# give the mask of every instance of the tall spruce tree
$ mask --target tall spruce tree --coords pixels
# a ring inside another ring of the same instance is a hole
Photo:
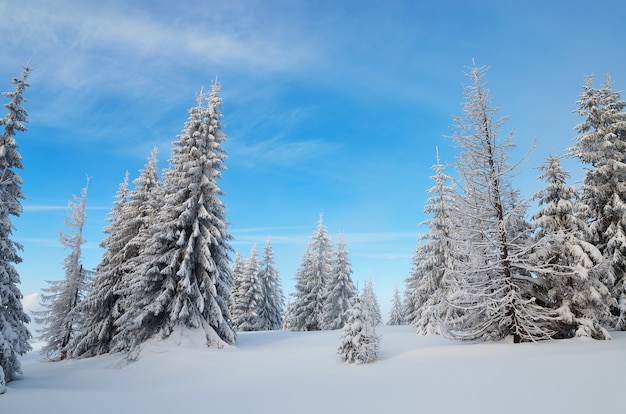
[[[259,267],[259,280],[262,292],[262,297],[260,309],[260,317],[261,321],[260,330],[277,330],[281,328],[284,309],[284,296],[280,280],[279,273],[274,261],[271,239],[268,236],[264,249],[263,255]]]
[[[534,270],[528,254],[532,247],[530,240],[530,226],[524,220],[526,206],[510,182],[518,164],[510,164],[508,154],[513,146],[511,134],[504,139],[499,136],[505,118],[497,118],[497,108],[491,106],[491,96],[484,83],[486,68],[473,67],[466,73],[472,85],[465,87],[466,101],[463,106],[463,115],[455,118],[454,142],[461,151],[456,164],[461,192],[455,198],[451,247],[452,264],[445,271],[443,278],[444,295],[441,309],[438,313],[440,330],[448,337],[466,340],[497,340],[510,335],[515,342],[550,338],[553,333],[543,322],[555,316],[537,304],[531,295],[533,280],[530,274]]]
[[[546,182],[546,188],[536,193],[533,198],[539,201],[540,210],[533,216],[536,229],[535,235],[537,243],[534,253],[536,260],[546,264],[545,271],[536,275],[542,282],[542,290],[546,291],[545,299],[538,295],[545,305],[557,309],[560,316],[553,321],[557,335],[562,337],[581,336],[589,336],[600,339],[608,339],[608,332],[600,325],[611,323],[610,305],[611,301],[615,302],[605,285],[599,280],[598,275],[603,269],[601,252],[594,246],[583,238],[589,232],[585,222],[576,216],[575,210],[577,194],[575,187],[567,185],[566,181],[570,176],[561,166],[559,158],[550,155],[542,166],[540,178]]]
[[[337,243],[337,247],[334,262],[326,286],[325,301],[322,310],[322,314],[321,323],[322,329],[329,330],[339,329],[343,327],[347,320],[347,311],[352,305],[352,299],[359,294],[351,279],[352,271],[343,235],[340,235]]]
[[[261,312],[263,299],[263,292],[259,276],[258,252],[255,244],[244,266],[241,283],[238,287],[238,300],[235,305],[237,317],[233,322],[239,331],[255,331],[262,330]]]
[[[61,244],[71,252],[63,261],[64,279],[59,281],[48,281],[49,286],[42,289],[41,303],[44,310],[35,313],[35,320],[43,325],[40,336],[45,343],[41,350],[42,356],[51,361],[65,360],[69,355],[71,343],[75,336],[81,329],[85,315],[81,313],[81,304],[87,293],[90,275],[82,266],[82,246],[86,241],[83,236],[83,232],[86,219],[86,199],[90,178],[87,176],[87,184],[83,189],[80,197],[74,195],[74,201],[68,202],[68,212],[69,218],[65,220],[65,225],[70,228],[70,233],[59,232]]]
[[[0,119],[0,126],[4,127],[0,140],[0,205],[0,394],[5,391],[5,384],[14,379],[16,375],[21,373],[21,367],[18,357],[31,349],[29,342],[31,335],[26,326],[30,319],[24,311],[21,301],[23,295],[17,286],[20,282],[19,275],[14,266],[22,261],[17,252],[23,247],[11,239],[14,227],[11,222],[11,216],[19,216],[23,210],[20,200],[24,198],[21,188],[22,180],[14,170],[23,168],[15,137],[16,133],[26,131],[27,112],[21,105],[27,100],[24,96],[25,89],[30,85],[25,81],[31,69],[27,64],[23,69],[20,77],[11,79],[15,87],[14,92],[4,92],[3,96],[9,97],[10,102],[3,106],[9,111],[4,118]]]
[[[306,248],[300,267],[296,275],[296,282],[293,307],[291,314],[291,325],[293,330],[313,331],[322,329],[321,319],[325,300],[326,287],[333,265],[333,254],[332,245],[326,228],[323,222],[323,214],[320,214],[318,226]]]
[[[132,234],[127,234],[122,231],[125,217],[123,213],[128,201],[128,172],[116,193],[114,205],[107,219],[110,224],[105,228],[104,233],[108,235],[101,244],[105,251],[101,261],[97,268],[87,296],[79,305],[79,312],[85,317],[85,322],[69,346],[72,357],[88,357],[109,352],[112,339],[116,331],[115,322],[120,313],[119,309],[121,298],[120,286],[123,278],[122,267],[126,259],[123,254],[124,248]]]
[[[413,265],[410,276],[406,280],[407,290],[405,297],[405,304],[411,325],[417,328],[418,334],[438,334],[439,330],[436,315],[436,309],[440,302],[441,293],[440,289],[445,270],[451,266],[450,250],[451,236],[451,220],[449,211],[454,202],[454,190],[449,184],[453,179],[444,173],[444,167],[440,162],[437,150],[437,163],[432,167],[436,173],[431,178],[436,184],[427,191],[430,195],[424,209],[424,213],[432,216],[420,224],[428,226],[427,232],[421,236],[413,258]]]
[[[146,244],[140,255],[129,289],[129,298],[132,305],[118,321],[120,329],[116,337],[117,349],[136,349],[141,343],[155,336],[168,337],[177,329],[199,329],[204,332],[207,346],[221,347],[234,343],[236,336],[229,309],[232,305],[232,280],[229,259],[231,237],[227,230],[225,207],[220,198],[223,193],[217,183],[224,169],[225,152],[221,145],[227,139],[222,131],[220,107],[222,103],[219,84],[214,83],[205,108],[203,93],[198,96],[198,105],[192,108],[183,132],[174,143],[170,168],[164,172],[164,202],[148,229]]]
[[[598,89],[593,87],[593,75],[586,78],[576,112],[585,119],[575,128],[578,133],[575,144],[568,154],[591,166],[586,171],[581,192],[579,212],[582,218],[589,222],[590,236],[588,240],[600,250],[607,261],[607,269],[601,281],[608,286],[618,305],[613,308],[614,318],[613,327],[618,330],[626,330],[626,213],[626,186],[626,120],[625,103],[618,92],[613,91],[611,79],[607,76],[604,85]]]
[[[236,322],[240,314],[238,305],[242,302],[245,291],[242,289],[245,282],[245,264],[246,260],[239,250],[237,251],[231,268],[231,272],[233,279],[233,300],[231,303],[230,311],[233,322],[236,326]]]

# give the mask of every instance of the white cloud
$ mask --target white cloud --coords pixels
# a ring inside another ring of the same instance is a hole
[[[124,73],[118,69],[128,66],[155,74],[164,72],[181,73],[177,68],[208,68],[215,65],[241,67],[265,71],[284,71],[312,58],[312,48],[302,49],[293,36],[277,35],[254,26],[246,27],[242,15],[220,16],[220,10],[212,6],[212,12],[219,18],[210,18],[194,11],[195,7],[181,8],[172,5],[164,9],[146,6],[140,9],[123,4],[114,5],[67,2],[32,1],[12,6],[10,2],[0,6],[0,15],[12,15],[0,25],[0,35],[8,46],[2,56],[3,60],[18,52],[35,54],[39,60],[46,58],[45,71],[66,86],[79,89],[88,84],[94,85],[120,71],[131,86],[146,84],[136,73]],[[125,86],[109,82],[101,85],[107,88]],[[172,8],[176,9],[176,18],[171,18]],[[238,22],[237,26],[225,22]],[[42,62],[36,60],[34,67]]]
[[[261,141],[247,145],[240,145],[231,151],[236,155],[237,161],[249,167],[257,167],[262,164],[278,165],[295,166],[302,162],[311,160],[323,156],[327,156],[333,153],[339,149],[340,144],[326,141],[319,139],[314,139],[298,141],[290,141],[280,136],[276,136],[271,139]]]

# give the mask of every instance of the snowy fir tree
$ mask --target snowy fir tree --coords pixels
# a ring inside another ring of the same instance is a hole
[[[416,310],[420,309],[428,298],[417,294],[421,291],[418,288],[422,280],[422,276],[419,265],[422,258],[422,246],[418,239],[417,246],[412,256],[411,263],[411,268],[408,275],[404,280],[405,286],[403,302],[403,312],[406,323],[410,325],[417,319]]]
[[[263,323],[260,316],[263,300],[263,292],[259,277],[258,251],[255,244],[252,249],[243,270],[243,276],[239,285],[237,293],[237,301],[235,304],[237,319],[234,320],[234,324],[239,331],[255,331],[262,330]]]
[[[296,276],[295,292],[293,293],[294,301],[291,315],[292,329],[306,331],[322,330],[322,323],[321,319],[325,300],[326,286],[333,268],[333,255],[332,244],[323,221],[323,214],[320,215],[317,229],[314,233],[311,240],[308,244]]]
[[[122,301],[119,305],[119,311],[129,309],[130,287],[136,268],[140,266],[141,254],[147,242],[150,229],[158,212],[164,204],[163,184],[160,178],[158,167],[158,150],[154,147],[143,169],[139,170],[139,175],[133,182],[134,188],[128,192],[128,200],[119,211],[120,217],[116,219],[120,225],[110,229],[120,234],[120,243],[120,270],[122,277],[118,287]],[[101,263],[99,267],[103,267],[107,267],[107,263]],[[109,248],[103,244],[102,248]]]
[[[582,218],[589,222],[590,236],[588,240],[600,250],[607,261],[607,271],[603,273],[602,282],[609,287],[613,296],[617,301],[617,306],[612,309],[615,316],[612,328],[619,330],[626,330],[626,213],[626,189],[623,184],[626,180],[626,114],[625,110],[626,102],[622,100],[619,93],[614,91],[609,76],[600,90],[593,87],[593,77],[589,76],[586,80],[578,105],[577,113],[585,119],[576,128],[577,132],[576,143],[570,150],[570,155],[591,166],[586,171],[581,191],[579,212]]]
[[[337,244],[337,248],[331,271],[326,286],[325,301],[322,310],[321,327],[325,330],[341,329],[345,324],[347,319],[347,311],[352,305],[352,300],[358,293],[351,279],[352,271],[343,235],[340,235]]]
[[[388,320],[387,325],[405,325],[404,315],[404,311],[402,301],[400,297],[400,293],[398,288],[399,287],[395,286],[394,293],[392,300],[392,307],[390,311]]]
[[[89,273],[82,267],[82,246],[86,241],[83,236],[83,232],[86,219],[86,199],[90,178],[87,176],[87,184],[83,189],[80,197],[74,195],[74,201],[69,202],[68,211],[69,219],[65,219],[65,225],[70,228],[70,233],[59,232],[61,244],[71,252],[63,261],[64,279],[59,281],[48,281],[49,287],[42,289],[41,302],[43,309],[35,314],[35,320],[43,325],[40,337],[45,343],[41,350],[42,355],[48,360],[53,361],[63,360],[67,358],[71,342],[82,327],[84,316],[80,311],[81,302],[86,295],[89,283]]]
[[[293,312],[293,303],[289,301],[288,300],[286,305],[282,320],[282,324],[280,328],[282,330],[286,330],[288,331],[297,330],[294,328],[292,316]]]
[[[508,152],[513,148],[512,137],[500,138],[501,127],[506,118],[496,118],[497,109],[491,105],[490,93],[484,84],[485,69],[474,66],[467,73],[472,85],[465,87],[466,102],[463,107],[463,116],[455,118],[454,142],[461,151],[456,163],[459,186],[462,190],[455,198],[451,235],[451,263],[443,275],[443,293],[442,305],[438,311],[439,325],[442,333],[451,338],[476,341],[501,339],[510,335],[515,342],[550,338],[554,333],[544,322],[556,316],[548,309],[537,305],[532,294],[534,281],[531,275],[536,270],[527,253],[533,249],[530,236],[531,227],[524,220],[526,207],[511,183],[517,164],[508,163]]]
[[[577,216],[575,210],[577,194],[575,187],[567,185],[566,180],[571,176],[562,169],[559,158],[550,155],[541,169],[540,179],[546,181],[547,187],[535,194],[534,199],[538,200],[540,209],[533,217],[536,229],[537,247],[533,253],[538,261],[546,263],[545,271],[536,275],[541,281],[541,287],[545,292],[544,305],[558,309],[559,317],[553,321],[558,337],[589,336],[600,339],[608,339],[608,332],[600,326],[611,321],[610,305],[612,298],[607,288],[598,278],[598,274],[602,268],[602,255],[596,247],[583,239],[588,230],[586,223]]]
[[[276,330],[281,329],[284,309],[284,296],[280,280],[279,273],[274,261],[271,239],[268,237],[265,245],[262,259],[259,265],[259,282],[261,286],[262,294],[259,313],[260,321],[259,330]]]
[[[405,302],[405,310],[408,323],[417,328],[418,334],[438,334],[439,330],[435,314],[440,301],[441,292],[439,292],[445,269],[451,266],[450,253],[451,249],[450,224],[450,209],[454,202],[454,190],[448,183],[453,179],[444,173],[444,167],[440,162],[437,150],[437,163],[432,167],[436,174],[430,177],[436,184],[428,190],[429,197],[423,212],[431,217],[420,224],[427,226],[427,232],[421,236],[413,257],[411,273],[406,279]]]
[[[225,207],[220,198],[223,193],[217,183],[224,169],[225,152],[221,146],[226,138],[222,130],[220,107],[219,84],[214,83],[205,108],[203,93],[198,96],[197,106],[191,108],[184,130],[175,142],[169,169],[164,172],[163,204],[150,224],[145,245],[139,256],[129,289],[129,302],[131,306],[118,320],[119,330],[115,337],[116,349],[134,350],[151,337],[167,338],[177,329],[198,329],[204,332],[207,346],[221,347],[235,343],[236,336],[229,309],[232,305],[232,280],[229,255],[231,237],[227,230]]]
[[[377,297],[374,291],[372,279],[370,275],[366,281],[363,290],[361,297],[363,304],[367,311],[367,315],[369,316],[372,326],[382,325],[383,321],[381,312]]]
[[[361,297],[354,298],[352,307],[348,310],[347,321],[343,328],[340,338],[340,344],[337,351],[341,356],[345,362],[360,364],[374,362],[377,358],[380,345],[380,338],[377,334],[370,315],[368,315],[368,307]]]
[[[233,280],[233,288],[232,292],[233,296],[233,301],[231,302],[230,311],[232,320],[235,321],[238,319],[240,314],[238,308],[238,304],[242,303],[242,298],[245,294],[243,288],[245,276],[245,268],[246,260],[239,250],[237,251],[231,268],[231,273]]]
[[[11,239],[14,227],[11,222],[11,216],[18,217],[22,211],[20,199],[24,198],[21,188],[22,180],[14,169],[23,169],[21,156],[17,150],[16,132],[26,132],[27,112],[21,105],[27,100],[24,96],[25,89],[30,85],[25,81],[31,69],[27,64],[23,69],[20,77],[11,79],[15,87],[14,92],[4,92],[3,96],[9,97],[10,102],[3,106],[9,111],[4,118],[0,119],[0,127],[4,127],[0,140],[0,174],[2,178],[0,185],[0,394],[4,392],[6,383],[14,379],[16,375],[21,373],[21,367],[18,357],[31,349],[29,342],[31,335],[26,326],[31,320],[24,311],[21,301],[22,294],[18,287],[20,280],[19,275],[14,265],[23,261],[17,252],[23,247]]]
[[[110,224],[105,228],[104,233],[108,235],[101,244],[105,251],[101,261],[97,268],[87,296],[79,305],[79,312],[86,318],[82,328],[73,339],[69,346],[71,356],[78,357],[83,356],[87,357],[110,352],[111,341],[116,331],[115,322],[120,313],[119,309],[121,298],[120,286],[123,277],[122,269],[125,259],[123,252],[129,238],[134,235],[122,232],[125,221],[123,212],[128,200],[128,172],[120,186],[115,197],[116,201],[107,219]]]

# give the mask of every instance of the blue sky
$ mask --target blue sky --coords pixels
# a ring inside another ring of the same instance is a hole
[[[86,174],[90,176],[84,266],[94,268],[103,252],[98,248],[115,193],[127,170],[134,180],[155,145],[159,150],[160,167],[166,167],[172,142],[181,131],[197,92],[217,78],[221,82],[228,168],[221,183],[235,249],[247,254],[255,242],[260,250],[270,235],[285,292],[290,294],[305,245],[316,227],[320,211],[334,241],[343,232],[354,270],[353,278],[361,285],[370,274],[385,317],[395,284],[402,289],[419,232],[437,146],[443,162],[454,162],[455,152],[449,140],[453,115],[460,115],[465,68],[473,63],[491,66],[486,80],[501,114],[510,116],[504,132],[513,131],[521,155],[535,143],[536,149],[522,166],[516,183],[527,198],[542,187],[536,168],[549,153],[562,154],[572,143],[579,117],[573,114],[585,75],[596,74],[598,86],[611,73],[617,91],[626,87],[623,23],[626,7],[622,1],[436,1],[286,1],[103,1],[26,0],[0,3],[0,91],[12,90],[11,79],[29,59],[33,68],[25,106],[29,113],[29,131],[17,136],[24,164],[24,214],[16,220],[14,238],[24,246],[20,288],[25,295],[39,292],[49,281],[63,278],[62,261],[68,254],[59,243],[58,230],[63,230],[68,201],[84,187]],[[576,179],[582,178],[582,168],[573,161],[565,164]]]

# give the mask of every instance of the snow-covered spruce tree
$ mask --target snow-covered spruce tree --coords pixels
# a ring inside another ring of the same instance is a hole
[[[532,246],[530,235],[531,227],[524,220],[526,206],[519,198],[518,192],[512,188],[511,180],[517,166],[508,162],[508,153],[513,146],[512,135],[500,139],[501,127],[506,118],[496,118],[497,108],[491,106],[491,96],[484,84],[485,69],[474,66],[466,73],[472,85],[465,87],[466,101],[463,106],[463,116],[455,118],[454,142],[461,151],[456,163],[460,191],[455,198],[454,212],[451,216],[451,263],[443,275],[442,304],[438,311],[439,326],[443,335],[456,339],[476,341],[485,340],[498,340],[510,335],[515,342],[550,338],[554,333],[545,322],[556,316],[554,312],[537,304],[532,296],[533,282],[530,272],[536,270],[529,257]]]
[[[364,306],[366,307],[368,316],[369,315],[372,326],[377,326],[383,324],[383,320],[378,301],[377,297],[374,291],[373,286],[371,275],[369,275],[365,283],[361,297]]]
[[[271,240],[268,236],[264,249],[263,255],[259,267],[259,280],[262,292],[262,297],[259,314],[260,318],[260,330],[278,330],[282,326],[284,307],[284,296],[280,280],[279,273],[274,261]]]
[[[404,310],[399,290],[397,286],[395,286],[394,293],[391,303],[392,303],[392,307],[390,311],[388,320],[387,325],[404,325],[405,323],[404,314]]]
[[[11,222],[11,216],[19,216],[23,210],[20,200],[24,198],[21,188],[22,180],[14,170],[23,168],[15,136],[17,132],[26,132],[27,113],[21,104],[27,100],[24,96],[25,89],[30,85],[25,81],[31,69],[27,64],[22,71],[21,77],[11,79],[16,89],[12,92],[2,93],[11,100],[3,106],[9,111],[4,118],[0,119],[0,126],[4,127],[0,140],[0,218],[0,394],[5,391],[5,384],[14,379],[16,375],[21,373],[21,367],[18,357],[31,349],[29,342],[31,335],[26,326],[30,319],[24,310],[21,302],[22,294],[17,285],[21,282],[14,265],[22,261],[18,253],[22,246],[10,239],[14,228]]]
[[[575,209],[577,194],[575,187],[567,185],[566,180],[571,176],[562,169],[559,158],[550,156],[540,168],[542,172],[539,178],[546,182],[546,188],[536,193],[533,198],[538,200],[540,209],[533,217],[536,229],[535,237],[537,241],[534,253],[537,261],[546,263],[545,271],[536,275],[541,280],[542,288],[546,292],[545,305],[557,309],[560,317],[554,321],[555,329],[559,337],[588,336],[600,339],[609,339],[608,332],[600,325],[609,323],[611,319],[609,303],[616,301],[611,297],[607,288],[597,277],[602,269],[602,255],[596,247],[582,239],[588,230],[585,222],[576,216]]]
[[[343,328],[340,340],[340,344],[337,351],[347,363],[371,363],[377,359],[380,342],[380,338],[377,334],[374,326],[371,322],[372,319],[367,310],[368,306],[364,302],[361,297],[356,296],[353,300],[353,305],[348,311],[348,315],[346,323]]]
[[[47,281],[48,287],[42,289],[41,302],[43,310],[35,313],[35,320],[44,326],[40,332],[40,337],[45,343],[41,350],[42,355],[48,360],[52,361],[65,360],[69,355],[71,342],[82,327],[84,316],[80,311],[80,306],[87,293],[90,280],[89,272],[82,268],[82,246],[86,241],[83,236],[83,231],[86,219],[86,199],[90,178],[87,176],[87,184],[83,189],[80,197],[74,195],[74,201],[69,202],[68,211],[69,219],[65,219],[65,225],[70,228],[70,233],[59,232],[61,244],[71,252],[63,261],[64,279],[59,281]]]
[[[610,290],[618,305],[611,310],[615,316],[612,328],[626,331],[626,186],[626,120],[626,102],[622,100],[619,93],[613,91],[611,79],[607,77],[604,85],[599,89],[593,88],[593,76],[588,76],[578,103],[577,113],[585,120],[574,128],[578,131],[575,144],[570,150],[570,155],[591,166],[586,172],[581,191],[579,211],[582,218],[589,222],[590,234],[589,241],[599,249],[607,261],[607,271],[602,276],[601,280]]]
[[[108,236],[100,243],[105,252],[98,266],[87,297],[81,304],[82,311],[86,316],[86,320],[80,332],[70,346],[74,357],[87,357],[108,353],[114,348],[113,339],[117,331],[117,319],[129,308],[128,299],[128,289],[137,258],[145,243],[146,230],[149,226],[149,221],[155,214],[161,201],[161,183],[159,178],[157,152],[155,147],[143,169],[139,171],[139,177],[133,181],[134,189],[128,189],[128,173],[115,196],[116,200],[107,220],[111,223],[103,230]]]
[[[412,325],[416,318],[416,309],[420,309],[421,305],[425,300],[418,300],[422,298],[416,296],[417,288],[423,276],[418,272],[419,264],[422,254],[419,240],[417,246],[412,256],[411,265],[411,269],[408,276],[404,279],[405,286],[403,302],[403,311],[405,320],[407,324]]]
[[[436,184],[428,190],[429,197],[424,208],[424,213],[432,216],[420,224],[428,226],[428,231],[421,236],[413,258],[411,274],[406,280],[405,304],[410,324],[417,328],[418,334],[438,334],[439,330],[435,314],[440,301],[441,292],[439,292],[445,269],[451,267],[450,250],[450,206],[454,204],[454,190],[448,183],[453,179],[444,173],[444,167],[440,162],[437,150],[437,163],[432,167],[436,174],[430,177]]]
[[[222,131],[220,107],[219,84],[215,83],[210,94],[207,107],[203,106],[204,96],[200,93],[197,106],[192,108],[183,132],[174,143],[169,169],[164,172],[164,203],[150,223],[145,246],[140,253],[129,289],[129,302],[131,306],[118,320],[119,331],[115,336],[116,349],[134,350],[151,337],[166,338],[178,329],[189,328],[203,330],[207,346],[221,347],[234,343],[236,336],[230,313],[233,283],[228,254],[232,249],[225,219],[225,208],[220,199],[222,192],[217,183],[224,168],[225,152],[221,145],[226,138]]]
[[[323,222],[323,214],[320,214],[318,226],[306,248],[300,267],[296,275],[296,281],[293,306],[291,316],[293,330],[309,331],[322,330],[321,319],[325,300],[326,285],[333,267],[333,255],[332,244],[329,238],[327,230]]]
[[[245,264],[246,260],[243,256],[240,251],[237,251],[231,268],[231,273],[234,285],[232,292],[233,296],[233,300],[231,303],[230,311],[232,320],[235,321],[239,318],[238,304],[242,302],[242,297],[245,293],[242,288],[245,276]]]
[[[238,316],[233,322],[239,331],[256,331],[261,330],[263,325],[260,314],[263,298],[263,293],[259,277],[258,251],[255,244],[252,249],[244,267],[241,283],[238,287],[238,301],[235,305],[236,312]]]
[[[97,268],[90,288],[86,298],[79,305],[78,312],[82,314],[85,320],[80,331],[76,335],[68,346],[71,356],[78,357],[82,356],[87,357],[103,354],[109,352],[111,340],[115,332],[114,322],[119,313],[118,309],[120,298],[119,286],[122,278],[121,268],[125,259],[122,253],[130,235],[123,233],[124,218],[122,212],[127,203],[128,191],[128,172],[125,177],[116,194],[114,205],[107,219],[110,224],[105,228],[104,233],[108,235],[101,244],[105,251],[101,261]]]
[[[285,330],[289,331],[296,330],[293,326],[293,321],[292,317],[293,311],[292,312],[293,306],[292,302],[288,301],[286,305],[282,320],[281,330]]]
[[[329,278],[326,285],[325,302],[322,310],[321,327],[325,330],[341,329],[345,324],[347,319],[347,311],[352,305],[352,300],[358,293],[351,278],[352,271],[343,235],[339,235],[336,252]]]

